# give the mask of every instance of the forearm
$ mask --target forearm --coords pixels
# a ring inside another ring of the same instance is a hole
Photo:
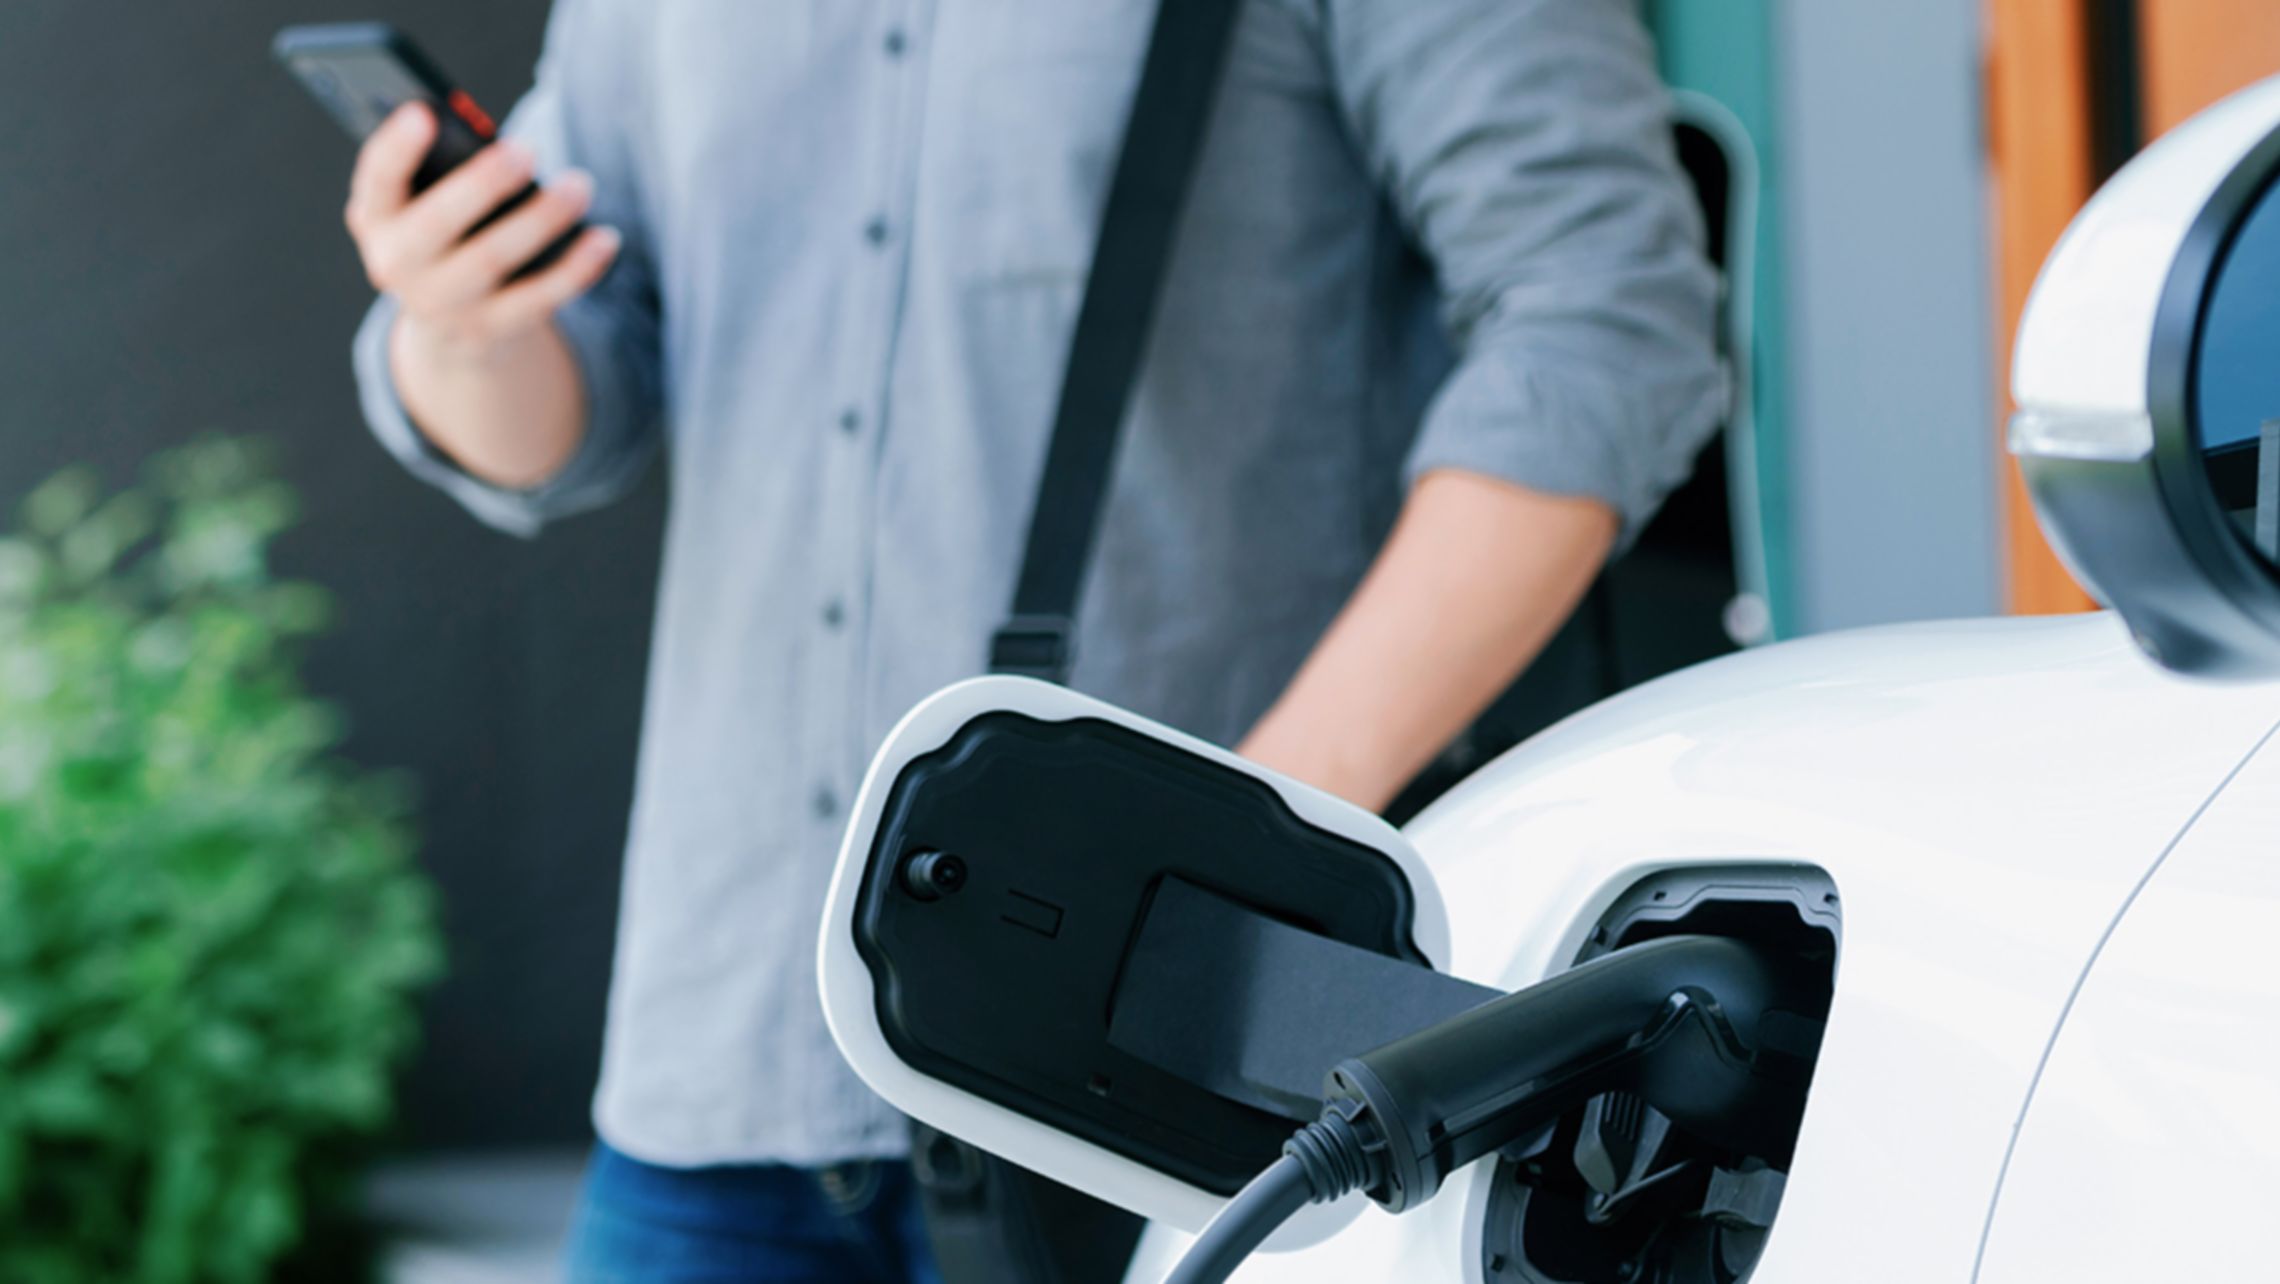
[[[574,455],[583,435],[586,411],[582,381],[573,352],[552,324],[536,325],[505,340],[478,348],[437,335],[409,315],[399,317],[389,337],[389,369],[403,406],[426,438],[467,472],[488,483],[510,489],[529,489],[555,476]]]
[[[1377,562],[1285,692],[1240,748],[1246,756],[1371,809],[1380,809],[1515,679],[1555,633],[1592,582],[1617,536],[1617,518],[1597,500],[1550,495],[1470,473],[1438,470],[1421,477]]]

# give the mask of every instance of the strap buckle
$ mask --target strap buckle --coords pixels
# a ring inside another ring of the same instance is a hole
[[[1066,682],[1073,658],[1072,622],[1067,616],[1053,615],[1020,616],[1016,615],[993,635],[988,666],[992,673],[1033,678],[1059,684]]]

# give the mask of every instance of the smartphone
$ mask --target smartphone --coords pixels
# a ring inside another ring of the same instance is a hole
[[[414,193],[423,191],[497,138],[497,128],[491,117],[406,35],[381,22],[296,25],[281,30],[272,41],[272,52],[326,111],[359,144],[399,107],[410,101],[426,101],[437,119],[436,140],[411,181]],[[518,279],[553,264],[586,227],[582,221],[546,247],[508,279]],[[478,231],[530,199],[539,190],[535,181],[501,203],[470,230]]]

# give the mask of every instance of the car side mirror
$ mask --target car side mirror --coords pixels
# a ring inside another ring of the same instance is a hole
[[[2013,375],[2018,412],[2009,435],[2043,528],[2071,570],[2124,618],[2139,646],[2166,668],[2197,677],[2248,679],[2280,676],[2280,77],[2221,102],[2151,145],[2090,202],[2055,250],[2038,280],[2022,322]]]

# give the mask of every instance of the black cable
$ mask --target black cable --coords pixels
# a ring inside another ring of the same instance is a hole
[[[1253,1179],[1212,1220],[1165,1280],[1165,1284],[1220,1284],[1274,1232],[1313,1199],[1313,1190],[1304,1165],[1287,1153]]]
[[[1332,1108],[1321,1119],[1299,1130],[1285,1146],[1283,1156],[1253,1179],[1213,1218],[1163,1284],[1220,1284],[1271,1235],[1308,1203],[1331,1201],[1373,1183],[1378,1169],[1372,1148],[1349,1113]]]

